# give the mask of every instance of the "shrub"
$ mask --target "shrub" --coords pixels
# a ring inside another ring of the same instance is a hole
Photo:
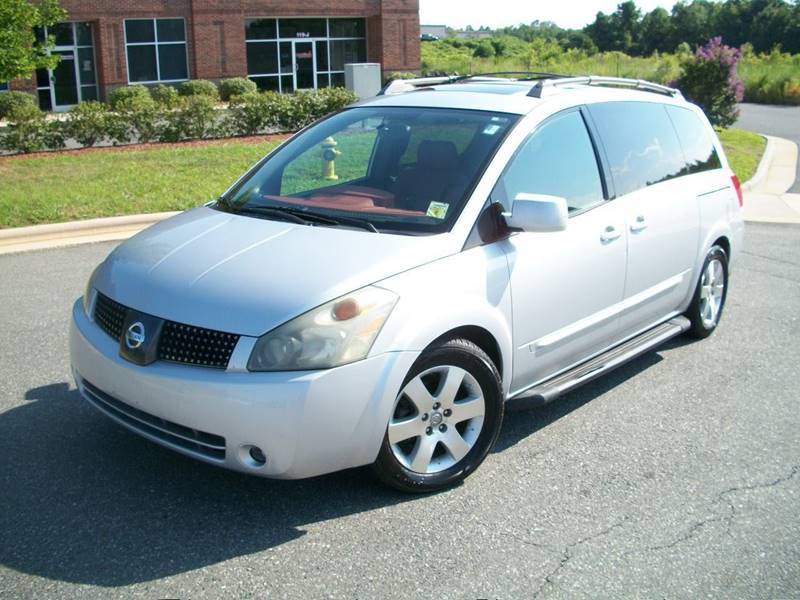
[[[275,124],[281,131],[295,131],[330,113],[338,110],[357,100],[357,96],[352,92],[343,88],[323,88],[316,91],[304,91],[289,95],[279,95],[274,106],[276,117]]]
[[[121,103],[129,102],[135,99],[149,99],[150,95],[148,88],[142,85],[132,85],[114,89],[109,95],[109,104],[113,110],[118,110],[118,105]]]
[[[319,100],[318,105],[321,111],[312,118],[317,119],[331,112],[337,111],[357,101],[358,97],[355,93],[345,88],[339,87],[331,87],[317,90],[314,94]]]
[[[229,101],[232,97],[245,95],[257,92],[257,85],[252,80],[245,78],[232,78],[221,81],[219,88],[219,95],[223,101]]]
[[[69,112],[65,128],[66,134],[85,147],[91,147],[110,135],[109,127],[110,122],[108,109],[106,105],[95,101],[87,101],[79,104]]]
[[[737,74],[737,65],[741,57],[739,50],[722,44],[720,36],[710,40],[704,47],[699,47],[693,58],[686,59],[682,64],[683,72],[675,83],[688,99],[702,107],[712,124],[725,128],[731,126],[738,117],[737,103],[743,99],[744,86]]]
[[[180,97],[176,88],[172,86],[160,84],[153,87],[149,90],[151,97],[158,106],[168,109],[174,109],[179,105]]]
[[[384,85],[396,80],[404,80],[413,79],[418,77],[415,73],[407,72],[394,71],[385,73],[383,81]]]
[[[217,132],[217,113],[213,102],[209,97],[202,95],[184,97],[178,109],[167,114],[165,120],[165,124],[160,133],[159,137],[160,141],[171,142],[194,139],[201,139],[214,136]]]
[[[277,104],[282,101],[279,94],[275,92],[263,92],[246,94],[232,97],[226,119],[226,124],[232,135],[242,135],[247,136],[265,132],[268,129],[277,126]]]
[[[9,124],[0,135],[0,148],[13,153],[26,153],[49,149],[59,149],[64,147],[64,138],[58,122],[48,122],[39,108],[35,105],[24,103],[12,107],[7,116]]]
[[[38,108],[37,98],[33,95],[25,92],[15,91],[11,91],[0,94],[0,119],[6,118],[15,107],[22,106],[30,106]]]
[[[191,80],[181,84],[179,88],[179,94],[184,97],[199,96],[207,97],[216,102],[219,98],[219,92],[216,85],[213,82],[205,80]]]
[[[495,56],[495,48],[488,40],[484,40],[474,48],[473,52],[473,56],[477,58],[489,58]]]
[[[126,143],[132,141],[143,143],[151,142],[159,136],[161,119],[159,109],[152,97],[148,94],[132,94],[125,98],[116,100],[115,115],[111,116],[109,127],[109,135],[115,143]]]

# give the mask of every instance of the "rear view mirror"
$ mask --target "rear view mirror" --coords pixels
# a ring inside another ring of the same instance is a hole
[[[552,232],[565,230],[567,225],[568,211],[566,199],[554,196],[535,194],[520,193],[515,198],[510,213],[502,213],[507,225],[512,230],[530,232]]]

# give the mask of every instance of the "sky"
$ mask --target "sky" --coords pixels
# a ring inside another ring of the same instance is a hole
[[[494,28],[536,21],[551,21],[564,28],[580,28],[593,21],[598,11],[612,13],[621,0],[602,0],[598,1],[580,0],[551,0],[547,1],[521,0],[420,0],[420,13],[421,23],[425,25],[445,25],[456,28],[462,28],[469,24],[476,28],[483,25]],[[643,12],[649,12],[658,5],[670,10],[675,0],[667,2],[656,0],[637,0],[636,3]]]

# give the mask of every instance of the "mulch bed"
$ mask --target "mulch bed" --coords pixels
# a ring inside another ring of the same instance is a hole
[[[135,152],[153,149],[183,148],[197,146],[222,145],[228,143],[257,144],[268,142],[282,142],[293,134],[270,134],[260,136],[240,137],[206,140],[193,140],[175,143],[160,143],[132,144],[120,146],[97,147],[54,151],[48,151],[0,156],[0,161],[17,160],[24,160],[32,158],[68,155],[76,155],[103,152]]]

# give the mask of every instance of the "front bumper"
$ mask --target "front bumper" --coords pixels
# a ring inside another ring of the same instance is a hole
[[[321,371],[274,373],[235,372],[158,362],[142,367],[129,362],[119,356],[117,343],[86,316],[79,299],[73,307],[70,335],[70,350],[73,373],[82,396],[118,423],[155,442],[205,462],[256,475],[279,478],[303,478],[372,463],[377,456],[397,393],[419,352],[391,352],[337,368]],[[258,446],[267,457],[262,466],[250,459],[248,448]]]

